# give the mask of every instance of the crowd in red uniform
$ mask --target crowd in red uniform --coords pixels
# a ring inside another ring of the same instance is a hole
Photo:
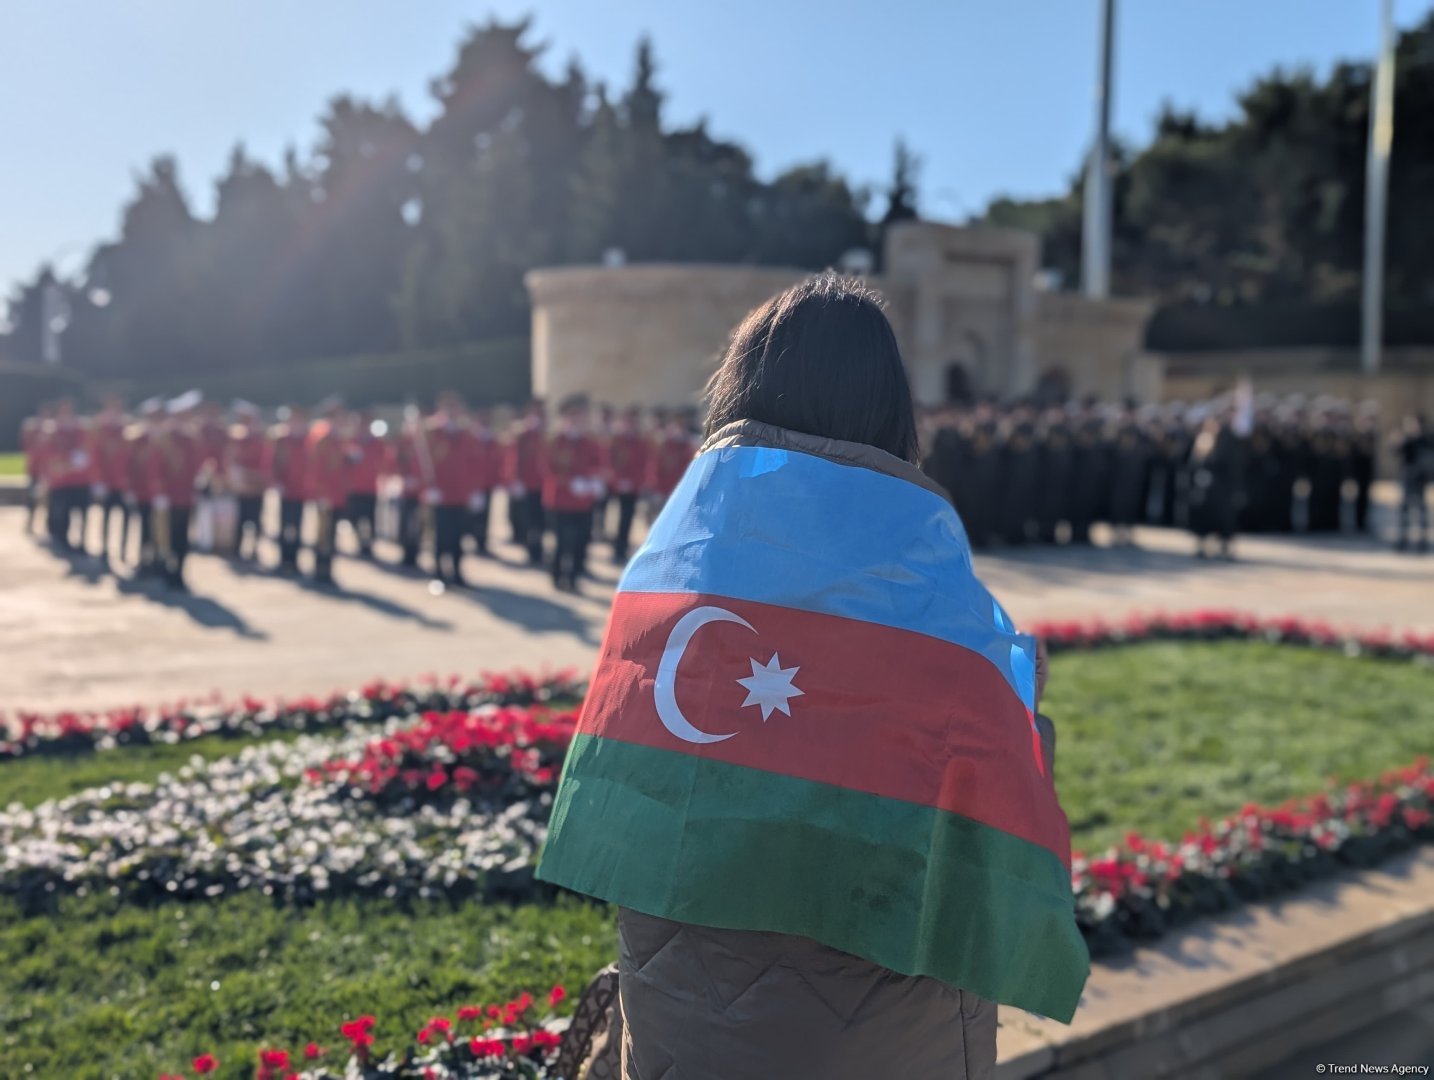
[[[639,409],[594,411],[584,398],[568,399],[551,422],[542,401],[531,402],[505,432],[496,430],[489,410],[466,408],[455,394],[442,394],[428,416],[411,411],[392,426],[332,401],[310,411],[297,407],[280,410],[278,422],[266,427],[260,409],[241,402],[225,412],[191,395],[166,403],[149,401],[128,416],[116,400],[84,419],[64,400],[25,423],[21,435],[32,492],[29,531],[42,505],[49,539],[59,550],[83,555],[88,537],[98,537],[97,555],[112,567],[129,562],[138,576],[156,577],[179,589],[191,544],[257,561],[267,524],[278,547],[277,570],[297,575],[302,550],[312,551],[310,574],[321,584],[332,585],[339,526],[347,522],[356,554],[371,559],[384,520],[403,566],[417,568],[426,547],[434,578],[448,586],[466,586],[462,565],[469,540],[476,555],[489,555],[490,511],[501,492],[513,537],[534,565],[547,565],[558,589],[575,590],[586,572],[588,547],[595,532],[611,542],[615,562],[626,562],[639,502],[650,498],[653,514],[681,478],[695,451],[694,413],[655,411],[650,424]]]

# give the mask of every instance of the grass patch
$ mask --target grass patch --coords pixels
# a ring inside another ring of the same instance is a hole
[[[56,915],[23,918],[6,902],[0,902],[0,1058],[3,1075],[70,1078],[153,1077],[164,1071],[186,1073],[195,1054],[213,1051],[221,1061],[220,1078],[253,1077],[257,1045],[278,1045],[295,1051],[311,1036],[327,1048],[344,1049],[337,1025],[365,1012],[375,1013],[379,1046],[406,1046],[431,1016],[465,1005],[505,1000],[524,988],[539,995],[558,982],[575,994],[616,954],[614,918],[610,910],[568,898],[550,906],[429,905],[406,909],[382,900],[341,900],[309,909],[277,908],[261,895],[243,894],[214,903],[143,908],[121,905],[107,897],[65,898]]]
[[[173,745],[156,744],[61,756],[35,755],[0,764],[0,808],[17,801],[27,806],[108,784],[152,782],[165,772],[174,773],[195,758],[210,761],[234,755],[247,746],[270,741],[293,741],[299,733],[281,729],[253,737],[208,736]]]
[[[1058,729],[1057,782],[1077,849],[1097,851],[1133,830],[1162,839],[1177,839],[1204,815],[1214,819],[1234,812],[1247,802],[1274,803],[1320,791],[1331,777],[1347,781],[1375,776],[1434,748],[1434,673],[1411,663],[1347,657],[1329,650],[1235,641],[1203,644],[1155,643],[1057,655],[1043,707]]]
[[[25,466],[24,455],[20,453],[0,453],[0,477],[11,476],[22,476],[25,472]]]

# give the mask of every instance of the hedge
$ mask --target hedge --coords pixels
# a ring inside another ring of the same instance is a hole
[[[171,396],[197,388],[208,398],[225,402],[238,397],[266,407],[289,403],[312,404],[336,392],[349,404],[358,407],[414,401],[429,402],[437,391],[455,390],[475,405],[517,404],[531,394],[529,339],[514,338],[465,344],[447,348],[391,354],[371,354],[315,360],[285,366],[259,367],[191,377],[181,375],[136,379],[107,386],[120,392],[131,404],[152,396]]]
[[[20,426],[26,417],[34,415],[41,403],[64,395],[77,393],[82,386],[73,374],[60,370],[30,365],[7,365],[0,365],[0,453],[18,449]]]
[[[1356,304],[1319,304],[1304,302],[1272,302],[1234,305],[1184,303],[1165,305],[1156,311],[1146,329],[1145,348],[1158,352],[1213,351],[1271,348],[1329,347],[1357,348],[1360,338],[1360,310]],[[1383,341],[1390,347],[1434,345],[1434,312],[1427,308],[1386,308]]]

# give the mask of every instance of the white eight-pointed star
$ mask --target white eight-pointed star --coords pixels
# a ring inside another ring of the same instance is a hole
[[[781,668],[778,654],[774,654],[770,661],[764,666],[754,658],[750,659],[753,675],[736,681],[748,690],[747,699],[742,703],[743,707],[757,705],[761,707],[763,722],[768,719],[772,711],[778,710],[790,717],[789,699],[805,694],[793,684],[793,679],[800,667]]]

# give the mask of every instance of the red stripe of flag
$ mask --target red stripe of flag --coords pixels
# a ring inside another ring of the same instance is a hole
[[[1048,848],[1069,866],[1069,831],[1050,780],[1044,775],[1038,737],[1033,750],[1031,716],[999,670],[979,653],[915,632],[852,619],[715,596],[655,593],[618,593],[579,729],[598,736],[697,756],[943,809]],[[671,679],[678,716],[659,706],[659,665],[680,620],[700,608],[707,611],[683,625],[698,623]],[[772,671],[798,669],[791,677],[766,674],[757,683],[768,701],[768,719],[759,703],[747,704],[755,664]],[[689,741],[694,730],[728,738],[706,743]],[[714,609],[746,621],[748,626],[714,615]],[[785,696],[787,686],[801,691],[800,696]]]

